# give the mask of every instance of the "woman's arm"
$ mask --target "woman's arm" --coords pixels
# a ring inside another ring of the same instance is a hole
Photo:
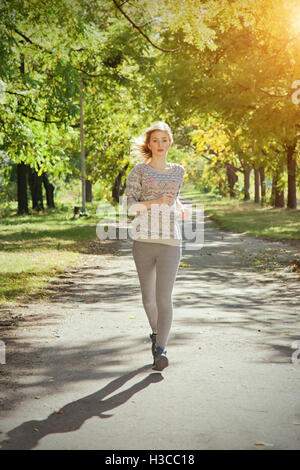
[[[151,208],[151,206],[155,204],[159,205],[162,204],[166,204],[170,205],[172,204],[174,200],[174,196],[168,193],[165,193],[159,198],[151,200],[143,201],[139,201],[130,206],[129,213],[131,214],[135,214],[136,212],[140,212]]]
[[[133,204],[130,208],[130,213],[134,214],[138,212],[140,212],[144,210],[150,209],[153,204],[158,204],[158,199],[153,199],[155,200],[139,201]]]
[[[179,197],[177,197],[176,202],[176,209],[180,212],[180,216],[182,219],[189,220],[191,214],[189,209],[184,207],[180,201],[179,202]]]
[[[176,209],[181,211],[184,210],[183,206],[179,199],[179,197],[177,197],[176,202]]]

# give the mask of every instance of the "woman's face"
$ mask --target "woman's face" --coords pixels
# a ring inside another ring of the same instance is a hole
[[[157,157],[165,156],[171,144],[168,133],[166,131],[156,130],[151,133],[149,142],[148,146],[149,148],[152,152],[152,157]]]

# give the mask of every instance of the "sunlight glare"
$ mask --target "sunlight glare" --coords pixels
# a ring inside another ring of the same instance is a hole
[[[295,30],[300,32],[300,9],[298,9],[298,11],[293,15],[292,24],[292,25],[295,29]]]

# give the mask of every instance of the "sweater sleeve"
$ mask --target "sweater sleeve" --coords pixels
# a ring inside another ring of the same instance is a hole
[[[128,176],[126,182],[126,186],[125,195],[127,199],[127,208],[128,212],[130,208],[137,202],[141,200],[142,192],[142,176],[140,170],[138,166],[135,166],[131,171]],[[124,204],[126,203],[125,199]]]
[[[177,196],[176,194],[176,199],[178,199],[181,188],[183,183],[185,171],[185,168],[184,167],[180,165],[181,173],[181,180],[180,185],[178,189]]]

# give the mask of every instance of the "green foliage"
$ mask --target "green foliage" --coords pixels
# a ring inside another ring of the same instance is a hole
[[[298,78],[296,65],[300,59],[299,39],[300,11],[297,0],[275,2],[264,0],[254,5],[252,0],[223,1],[161,0],[158,10],[156,0],[121,3],[125,11],[156,45],[176,52],[164,53],[152,45],[124,17],[111,0],[97,0],[50,0],[46,2],[35,0],[3,0],[0,12],[0,72],[1,82],[0,149],[15,162],[24,162],[41,172],[46,170],[55,184],[71,175],[80,176],[79,106],[80,80],[83,86],[87,175],[95,182],[100,180],[108,192],[127,163],[132,164],[129,155],[129,141],[154,120],[166,120],[178,135],[177,146],[187,152],[188,158],[172,149],[170,157],[187,163],[189,178],[198,184],[203,175],[203,158],[207,159],[220,177],[218,184],[222,185],[224,162],[230,162],[240,168],[264,166],[269,175],[284,171],[287,146],[298,140],[300,108],[292,102],[292,83]],[[198,135],[192,143],[190,131],[194,129]],[[202,123],[194,126],[190,123],[200,118]],[[197,155],[186,148],[190,145]],[[296,176],[299,183],[299,168]]]
[[[0,135],[0,149],[15,162],[25,162],[40,172],[47,171],[53,183],[71,173],[78,178],[80,169],[79,110],[80,80],[83,84],[83,97],[85,128],[85,140],[88,176],[95,181],[100,177],[110,189],[119,171],[126,165],[130,138],[149,123],[154,103],[148,102],[152,91],[151,77],[154,73],[155,59],[152,55],[148,41],[140,41],[138,32],[119,14],[110,0],[101,1],[101,9],[97,1],[75,0],[52,0],[48,2],[5,0],[0,13],[1,33],[0,70],[1,82],[4,98],[1,102]],[[143,12],[138,17],[143,21]]]
[[[180,44],[180,50],[176,53],[168,56],[167,60],[161,63],[161,74],[165,78],[159,86],[162,97],[162,107],[166,108],[184,122],[189,122],[190,118],[209,116],[225,127],[236,166],[243,168],[250,167],[257,168],[264,167],[270,177],[277,171],[284,173],[287,159],[287,146],[292,146],[299,138],[299,129],[300,107],[292,102],[292,84],[298,77],[297,67],[300,57],[299,41],[300,11],[299,2],[292,0],[288,2],[264,0],[255,4],[250,0],[238,0],[234,2],[227,2],[216,0],[203,3],[190,0],[183,2],[162,0],[160,16],[165,25],[169,26]],[[198,151],[207,159],[205,145],[201,147],[198,142]],[[293,155],[299,163],[299,150]],[[219,138],[214,147],[218,146],[223,140]],[[299,164],[297,170],[297,179],[299,182]],[[208,128],[207,123],[204,127],[206,133]],[[281,184],[285,178],[280,176]]]

